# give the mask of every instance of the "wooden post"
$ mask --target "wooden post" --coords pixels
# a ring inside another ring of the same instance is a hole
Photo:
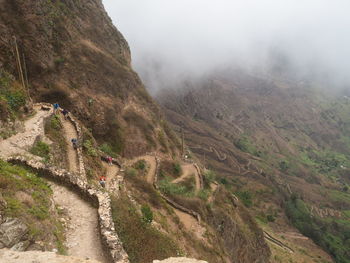
[[[17,43],[15,35],[13,38],[14,38],[15,49],[17,61],[17,63],[19,71],[20,78],[22,85],[24,89],[26,88],[25,84],[24,77],[22,69],[21,61],[19,52]]]
[[[22,53],[23,61],[24,72],[25,82],[27,88],[28,96],[29,94],[29,88],[28,75],[26,63],[25,57],[24,53]]]

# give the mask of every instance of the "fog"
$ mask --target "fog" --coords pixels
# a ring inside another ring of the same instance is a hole
[[[215,0],[103,0],[106,8],[114,23],[127,39],[132,51],[133,66],[151,90],[156,90],[189,77],[200,77],[220,68],[231,67],[239,67],[262,74],[270,74],[271,69],[278,68],[302,79],[312,76],[332,80],[327,84],[331,87],[348,85],[350,78],[348,71],[350,67],[350,2],[345,0]]]

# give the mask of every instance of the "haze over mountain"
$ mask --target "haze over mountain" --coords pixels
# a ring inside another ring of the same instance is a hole
[[[104,0],[105,6],[113,20],[127,38],[132,50],[134,67],[151,90],[158,89],[184,77],[204,74],[220,67],[231,66],[238,66],[263,73],[267,73],[276,66],[299,79],[311,76],[313,79],[322,77],[323,82],[328,79],[331,86],[342,86],[350,83],[347,74],[350,61],[350,37],[347,32],[350,25],[348,14],[350,3],[342,0],[332,1],[319,1],[315,0],[299,1],[288,0],[284,1],[272,0],[256,1],[233,1],[223,0],[215,1],[185,0],[173,1],[155,0],[142,2],[134,0],[127,1],[115,0]]]

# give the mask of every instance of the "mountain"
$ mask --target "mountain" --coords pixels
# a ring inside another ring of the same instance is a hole
[[[271,246],[274,262],[327,262],[332,260],[320,248],[331,255],[336,262],[349,262],[349,214],[350,204],[349,181],[349,158],[350,98],[343,93],[312,79],[299,80],[276,74],[255,74],[236,69],[220,70],[200,79],[188,79],[177,87],[163,90],[158,93],[157,99],[164,109],[168,119],[179,133],[183,130],[185,141],[191,153],[198,157],[206,167],[216,171],[218,181],[229,191],[237,195],[255,217],[260,226],[278,236],[293,249],[294,253],[292,257]]]
[[[151,262],[168,258],[187,256],[211,262],[269,262],[271,253],[263,232],[240,200],[230,191],[216,182],[214,172],[205,168],[195,156],[181,156],[181,141],[167,123],[160,108],[147,92],[138,76],[132,69],[128,44],[122,35],[113,25],[103,7],[101,0],[40,0],[34,1],[0,0],[0,218],[0,249],[6,248],[18,251],[51,251],[75,257],[79,261],[89,258],[103,262]],[[53,110],[53,102],[62,106],[57,110]],[[63,108],[69,111],[68,117],[61,114]],[[61,260],[70,260],[50,254],[45,254]],[[2,250],[0,254],[6,254],[12,259],[7,250]],[[28,257],[34,256],[38,253],[29,253]]]
[[[14,48],[14,36],[17,40],[20,56],[27,69],[30,96],[36,101],[56,102],[79,117],[87,126],[91,127],[93,133],[98,140],[108,142],[116,153],[120,153],[129,157],[141,154],[158,148],[156,129],[162,129],[158,126],[159,110],[145,90],[141,81],[130,65],[131,58],[128,44],[120,32],[114,27],[103,6],[102,1],[53,1],[39,0],[34,3],[17,1],[1,1],[0,10],[1,14],[0,23],[1,44],[0,53],[0,66],[17,77]]]

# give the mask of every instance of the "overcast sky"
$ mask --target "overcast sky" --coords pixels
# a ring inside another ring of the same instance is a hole
[[[150,76],[170,79],[175,79],[184,74],[201,74],[227,64],[232,64],[248,66],[263,66],[269,63],[271,53],[278,53],[287,54],[291,61],[302,71],[318,69],[331,73],[338,81],[348,80],[348,71],[350,67],[350,1],[346,0],[217,0],[213,1],[205,0],[103,0],[106,8],[114,23],[126,38],[131,47],[134,68],[145,78]],[[156,86],[157,82],[150,84]]]

